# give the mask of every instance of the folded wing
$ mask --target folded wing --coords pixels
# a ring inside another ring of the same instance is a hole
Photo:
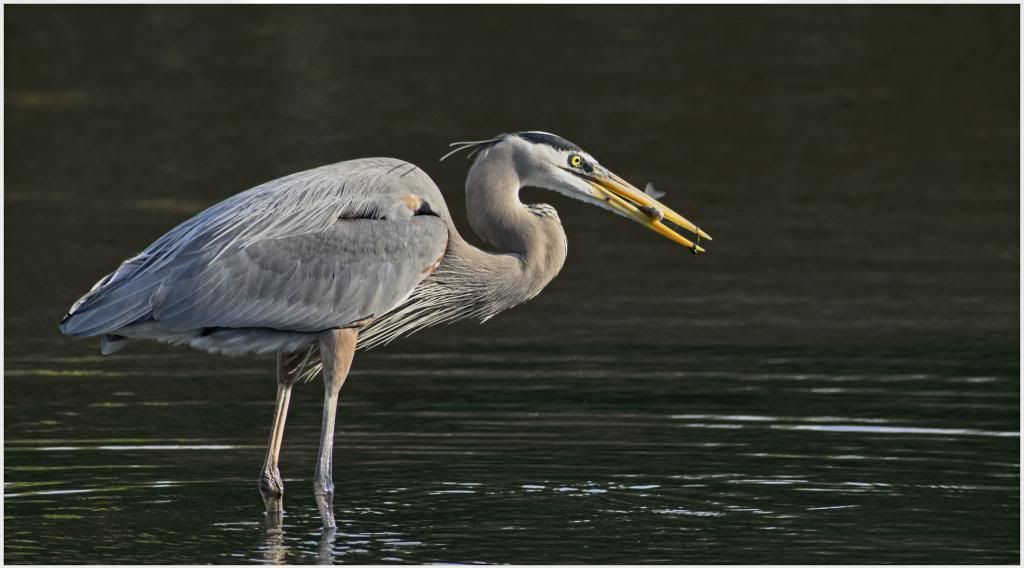
[[[80,336],[114,334],[123,327],[149,322],[170,333],[209,328],[260,328],[309,333],[347,325],[387,312],[406,298],[443,256],[449,235],[444,220],[434,211],[445,211],[440,194],[424,174],[408,175],[415,166],[393,159],[366,159],[331,165],[276,180],[230,198],[179,225],[106,277],[74,305],[60,326],[64,334]]]

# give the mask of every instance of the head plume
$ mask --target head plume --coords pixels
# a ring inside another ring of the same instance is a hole
[[[543,145],[551,147],[559,151],[584,152],[579,146],[557,135],[542,131],[522,131],[509,134],[503,133],[487,140],[453,142],[449,145],[452,149],[438,160],[443,161],[449,157],[463,150],[468,150],[467,159],[471,159],[480,151],[495,144],[508,137],[513,136],[530,143]]]
[[[500,141],[507,135],[503,133],[490,139],[474,141],[464,141],[454,142],[449,145],[452,149],[440,158],[439,162],[444,160],[461,151],[468,150],[467,159],[472,159],[479,151],[488,147]]]

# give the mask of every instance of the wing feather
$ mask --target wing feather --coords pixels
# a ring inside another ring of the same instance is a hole
[[[426,275],[424,270],[446,251],[448,230],[443,217],[415,214],[402,199],[411,193],[429,202],[431,210],[448,215],[439,192],[426,175],[406,176],[414,166],[393,159],[365,159],[336,164],[281,178],[229,198],[177,226],[102,280],[74,306],[60,326],[67,335],[107,334],[136,323],[154,323],[172,333],[215,327],[244,328],[258,327],[285,331],[312,332],[341,326],[389,311],[403,301]]]

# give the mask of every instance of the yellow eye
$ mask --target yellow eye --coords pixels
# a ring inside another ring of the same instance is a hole
[[[583,162],[583,160],[581,156],[577,154],[572,154],[569,158],[569,163],[572,167],[577,168],[581,166]]]

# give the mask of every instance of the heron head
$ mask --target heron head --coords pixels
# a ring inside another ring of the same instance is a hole
[[[510,144],[517,172],[523,185],[551,190],[607,210],[632,220],[669,239],[688,248],[695,254],[705,252],[699,243],[702,239],[710,241],[712,237],[681,215],[657,200],[662,195],[651,190],[641,191],[603,166],[591,155],[578,146],[556,135],[537,130],[502,135],[486,141],[462,143],[448,155],[463,149],[479,150],[492,146]],[[681,234],[681,229],[697,235],[696,244]]]

